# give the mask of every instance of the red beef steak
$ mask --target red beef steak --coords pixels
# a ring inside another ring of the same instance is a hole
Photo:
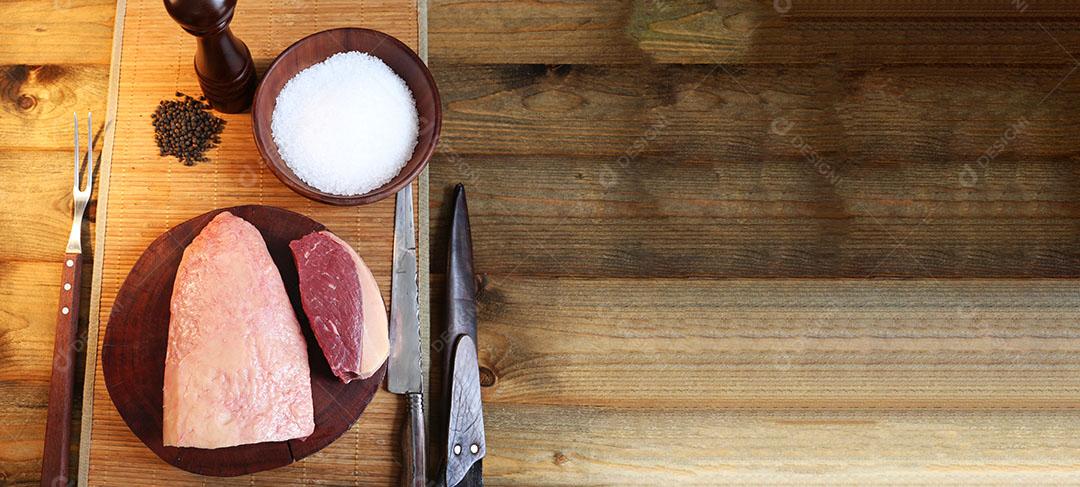
[[[387,317],[384,302],[373,275],[353,248],[328,230],[312,233],[289,243],[298,269],[302,305],[317,340],[334,374],[343,382],[368,378],[376,372],[387,358],[389,346]]]

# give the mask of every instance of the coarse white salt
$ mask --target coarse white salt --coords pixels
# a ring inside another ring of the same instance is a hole
[[[379,58],[357,51],[336,54],[300,72],[288,81],[277,96],[271,123],[272,136],[284,161],[302,181],[324,192],[339,195],[360,195],[380,187],[398,174],[410,158],[417,143],[419,126],[415,101],[406,83]]]

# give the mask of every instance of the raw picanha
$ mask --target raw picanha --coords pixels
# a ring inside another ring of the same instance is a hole
[[[215,217],[185,250],[176,276],[172,298],[163,392],[163,439],[166,446],[218,448],[236,445],[308,437],[314,430],[312,394],[306,344],[280,275],[258,230],[248,222],[224,211]]]

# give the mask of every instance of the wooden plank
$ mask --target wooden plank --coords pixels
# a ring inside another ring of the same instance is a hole
[[[1076,190],[1080,175],[1073,160],[1004,155],[994,160],[989,176],[969,188],[958,183],[959,163],[852,161],[836,183],[806,159],[776,158],[695,162],[653,155],[637,157],[623,168],[616,159],[549,156],[476,156],[443,151],[432,166],[433,179],[440,182],[433,194],[433,269],[444,269],[450,185],[458,181],[468,184],[478,271],[496,274],[591,277],[1075,277],[1080,274],[1080,195]]]
[[[723,68],[708,66],[569,66],[435,65],[445,106],[445,149],[462,154],[592,156],[611,157],[652,155],[701,162],[763,159],[769,157],[805,157],[809,149],[840,171],[845,164],[869,160],[901,164],[972,164],[1013,126],[1021,122],[1023,135],[1009,140],[1006,154],[1023,154],[1028,157],[1071,157],[1080,147],[1080,142],[1069,134],[1080,129],[1071,109],[1080,101],[1080,76],[1074,76],[1073,66],[1011,67],[954,66],[950,67],[890,66],[866,69],[837,66],[751,66]],[[797,135],[804,144],[792,142]]]
[[[782,0],[772,3],[773,10],[786,15],[808,16],[907,18],[922,18],[941,19],[960,18],[981,20],[1003,18],[1014,19],[1043,18],[1067,19],[1080,17],[1080,6],[1068,0],[1052,0],[1039,2],[979,0],[965,2],[945,3],[935,0],[896,0],[889,2],[864,2],[860,0],[811,0],[795,2],[786,2]]]
[[[4,114],[0,119],[0,139],[4,140],[4,151],[43,150],[73,150],[73,127],[72,112],[78,112],[83,119],[83,130],[85,130],[85,112],[90,111],[103,115],[105,107],[105,85],[108,75],[108,66],[93,64],[61,64],[33,65],[14,64],[0,66],[0,90],[3,90],[5,100],[0,106]],[[71,163],[70,151],[66,160],[55,161],[60,168]],[[101,122],[94,124],[100,133]],[[69,171],[56,172],[70,175]],[[85,131],[81,138],[85,139]]]
[[[632,40],[623,30],[627,23],[624,3],[612,0],[598,1],[520,2],[465,2],[449,0],[431,0],[430,35],[433,48],[431,55],[432,62],[440,64],[458,62],[481,63],[576,63],[631,62],[642,58]]]
[[[72,200],[73,146],[62,150],[12,150],[0,149],[0,174],[9,174],[14,177],[0,177],[0,200],[5,202],[4,211],[0,212],[0,228],[19,229],[19,238],[8,238],[0,240],[0,262],[18,261],[23,262],[61,262],[72,223]],[[96,198],[92,198],[88,207],[91,215],[83,225],[83,235],[93,235],[93,211],[96,205]],[[93,238],[84,238],[84,262],[88,265],[92,262]]]
[[[444,186],[464,180],[478,196],[472,207],[479,254],[490,256],[488,272],[573,276],[844,277],[1071,277],[1080,273],[1075,153],[1080,147],[1069,133],[1080,80],[1063,68],[892,67],[870,70],[842,70],[826,67],[744,67],[729,74],[706,67],[566,67],[450,65],[437,69],[448,111],[445,136],[433,171]],[[434,257],[444,256],[443,239],[435,239]],[[515,242],[520,252],[504,253],[507,242]]]
[[[20,262],[4,262],[0,277],[4,285],[0,290],[0,298],[3,332],[0,336],[0,350],[4,359],[0,366],[0,382],[13,382],[24,381],[41,387],[41,393],[46,395],[50,368],[42,365],[51,361],[55,314],[52,306],[39,306],[40,302],[51,298],[53,303],[58,301],[60,289],[58,282],[62,265],[61,260],[54,263]],[[44,407],[44,397],[39,401],[26,401],[36,407]]]
[[[9,485],[13,485],[37,483],[40,476],[41,467],[42,447],[44,441],[45,413],[44,406],[32,407],[20,407],[10,404],[0,414],[0,423],[5,430],[0,435],[0,442],[3,446],[0,450],[0,478]],[[6,401],[46,402],[48,390],[44,387],[4,382],[3,386]]]
[[[62,265],[60,259],[53,262],[30,262],[12,261],[0,262],[0,376],[0,445],[0,481],[16,484],[36,482],[40,474],[55,325],[55,306],[59,299],[60,288],[58,284]],[[77,343],[76,388],[81,384],[82,370],[81,361],[86,349],[86,329],[80,326]],[[72,431],[78,431],[81,421],[77,413],[72,419]],[[90,285],[89,275],[83,282],[83,296],[87,296]],[[72,439],[72,452],[77,451],[78,439]],[[87,313],[81,312],[81,322],[86,323]],[[76,397],[76,409],[81,401]]]
[[[1080,407],[1080,356],[1073,344],[1080,335],[1080,282],[1073,280],[799,280],[607,279],[549,278],[519,275],[483,274],[479,299],[479,358],[492,386],[484,388],[485,410],[520,404],[647,409],[661,414],[667,410],[850,408],[969,409],[994,408],[1053,409]],[[432,318],[441,323],[441,307]]]
[[[1076,462],[1080,449],[1075,433],[1080,423],[1074,411],[949,411],[889,409],[827,410],[799,409],[777,411],[669,409],[649,411],[540,405],[485,405],[488,451],[484,463],[485,485],[587,486],[592,485],[867,485],[890,484],[917,485],[1066,485],[1080,482]]]
[[[783,484],[896,482],[937,483],[950,481],[1054,483],[1075,480],[1074,458],[1080,445],[1069,441],[1080,396],[1080,383],[1074,380],[1080,359],[1073,349],[1080,287],[1073,281],[998,281],[728,280],[552,279],[485,274],[480,301],[480,365],[493,384],[484,388],[485,418],[490,448],[485,464],[486,481],[493,485],[717,484],[730,482]]]
[[[1061,0],[1046,2],[980,0],[946,5],[928,0],[907,0],[894,2],[760,1],[713,2],[701,0],[687,2],[640,0],[633,2],[574,0],[551,2],[487,2],[443,0],[433,2],[431,32],[433,45],[440,46],[432,55],[440,63],[575,64],[636,64],[644,62],[705,64],[720,63],[749,64],[816,64],[823,61],[850,64],[951,64],[956,63],[1017,64],[1074,63],[1058,43],[1068,47],[1074,55],[1080,51],[1080,12],[1074,3]]]
[[[0,64],[58,65],[71,64],[89,64],[108,65],[115,1],[109,0],[7,0],[0,3],[0,38],[10,41],[0,45]],[[95,87],[104,87],[108,79],[100,79],[95,83]],[[77,88],[76,84],[68,88]]]
[[[72,180],[72,112],[92,110],[103,115],[104,99],[98,95],[104,90],[109,36],[114,3],[110,0],[17,0],[0,3],[0,36],[6,40],[0,48],[0,89],[4,92],[0,113],[0,198],[5,204],[0,220],[7,237],[0,245],[0,484],[36,484],[40,473],[48,385],[61,260],[71,223],[70,196]],[[90,239],[86,239],[86,265],[92,263]],[[93,219],[83,227],[84,234],[93,234]],[[80,417],[76,414],[71,425],[75,432],[80,428]],[[85,276],[83,296],[89,296],[89,275]],[[76,371],[76,388],[81,381],[81,364]],[[75,438],[71,448],[76,452],[79,442]],[[80,336],[85,337],[85,329],[80,327]]]
[[[1076,483],[1077,444],[1070,440],[1080,396],[1074,347],[1080,289],[1075,280],[970,279],[1080,275],[1079,230],[1071,107],[1076,100],[1077,3],[1065,2],[932,1],[659,2],[476,2],[432,0],[432,57],[447,108],[440,157],[432,167],[432,269],[443,269],[449,189],[457,181],[468,185],[477,270],[482,276],[480,347],[489,450],[484,479],[490,485],[640,485],[944,483]],[[434,323],[441,323],[441,276],[433,275]],[[902,280],[862,280],[869,275],[910,278]]]

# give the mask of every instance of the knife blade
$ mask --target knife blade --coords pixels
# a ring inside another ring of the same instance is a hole
[[[407,399],[408,415],[403,433],[403,443],[405,459],[404,483],[416,487],[424,487],[426,483],[425,464],[425,432],[424,428],[420,331],[416,245],[414,222],[412,187],[408,185],[396,195],[396,201],[391,306],[390,320],[391,348],[388,366],[388,389],[393,393],[405,395]]]
[[[444,397],[448,399],[447,412],[447,435],[444,477],[447,487],[465,487],[482,486],[482,459],[486,454],[486,449],[476,345],[477,331],[476,281],[474,275],[471,233],[464,185],[458,184],[455,189],[447,264],[447,327],[445,336],[451,347],[444,365]]]

